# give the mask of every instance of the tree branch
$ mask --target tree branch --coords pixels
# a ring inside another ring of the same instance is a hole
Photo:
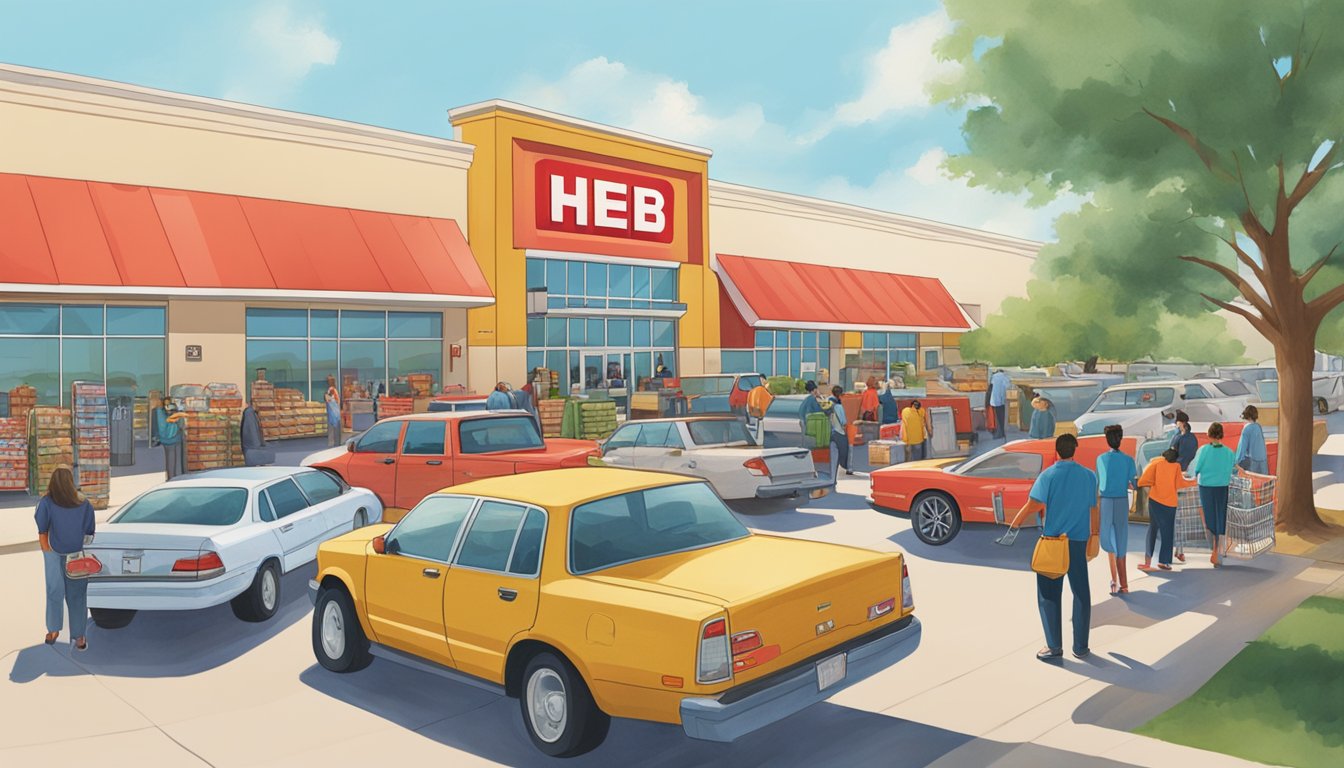
[[[1263,283],[1265,279],[1265,272],[1261,265],[1256,262],[1248,253],[1237,244],[1234,237],[1230,238],[1215,234],[1214,236],[1229,246],[1235,253],[1239,261],[1250,269],[1255,277]]]
[[[1276,330],[1263,318],[1247,310],[1232,303],[1217,299],[1201,292],[1201,297],[1218,307],[1243,317],[1264,337],[1272,343],[1276,342],[1278,335]]]
[[[1327,314],[1344,302],[1344,283],[1333,288],[1307,303],[1308,316],[1314,324],[1310,329],[1313,333]]]
[[[1235,170],[1235,179],[1239,185],[1246,205],[1245,210],[1239,215],[1239,219],[1242,223],[1248,234],[1262,249],[1264,240],[1268,238],[1269,232],[1260,219],[1249,196],[1249,192],[1245,183],[1239,156],[1235,151],[1231,153],[1234,160]]]
[[[1315,188],[1330,169],[1333,159],[1337,152],[1339,145],[1335,142],[1317,164],[1314,169],[1306,170],[1295,185],[1287,199],[1287,203],[1289,211],[1293,210]]]
[[[1303,272],[1299,274],[1299,284],[1304,288],[1311,280],[1329,260],[1342,243],[1338,243],[1329,250],[1329,252],[1314,263]]]
[[[1265,322],[1277,325],[1277,315],[1273,309],[1245,279],[1234,270],[1221,264],[1198,257],[1184,255],[1179,257],[1181,260],[1200,265],[1217,272],[1236,288],[1248,302],[1252,304],[1260,313]]]
[[[1222,167],[1218,160],[1216,151],[1198,139],[1190,130],[1170,119],[1161,116],[1144,107],[1143,112],[1164,126],[1183,141],[1191,148],[1210,171],[1229,180],[1235,180],[1232,174]]]

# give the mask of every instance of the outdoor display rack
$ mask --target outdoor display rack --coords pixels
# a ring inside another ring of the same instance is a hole
[[[27,490],[29,469],[27,418],[26,414],[22,417],[0,418],[0,491],[14,491]]]
[[[52,471],[58,466],[74,464],[71,437],[71,409],[54,406],[35,406],[28,413],[29,478],[28,487],[30,495],[45,496]]]
[[[110,499],[110,424],[106,384],[99,382],[74,382],[71,389],[72,417],[71,430],[72,456],[76,482],[83,494],[95,509],[106,509]]]

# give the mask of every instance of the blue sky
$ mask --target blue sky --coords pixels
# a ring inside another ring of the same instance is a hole
[[[811,195],[1027,237],[1048,238],[1054,209],[1028,210],[1019,199],[968,188],[939,171],[940,159],[963,149],[959,114],[927,103],[925,84],[949,71],[928,49],[949,24],[936,0],[849,0],[844,3],[794,0],[660,3],[575,0],[568,2],[317,2],[313,0],[238,0],[227,3],[158,2],[116,3],[0,0],[0,61],[59,70],[208,96],[221,97],[434,135],[451,136],[446,109],[496,96],[715,149],[710,169],[716,179]]]

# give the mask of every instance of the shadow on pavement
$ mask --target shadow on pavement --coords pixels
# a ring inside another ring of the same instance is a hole
[[[50,650],[40,644],[20,651],[10,678],[12,682],[27,683],[44,674],[51,676],[90,673],[108,676],[150,678],[189,676],[229,663],[268,641],[311,613],[311,605],[307,596],[307,581],[316,574],[316,564],[309,564],[281,577],[280,604],[275,615],[264,623],[249,623],[236,618],[227,603],[206,609],[191,611],[140,611],[128,627],[115,630],[100,629],[90,620],[87,631],[89,649],[70,658],[79,668],[60,671],[40,661],[43,656],[28,652]],[[63,632],[59,648],[69,636],[68,630]]]
[[[1030,569],[1030,563],[1037,536],[1036,529],[1023,530],[1014,544],[1010,546],[997,545],[994,541],[1004,535],[1005,527],[992,524],[966,523],[953,541],[940,546],[931,546],[921,542],[912,529],[905,529],[888,538],[903,549],[922,559],[945,563],[973,565],[1011,570],[1025,571]],[[909,515],[886,512],[891,515],[908,519]]]

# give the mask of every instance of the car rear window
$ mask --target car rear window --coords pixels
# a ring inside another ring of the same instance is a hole
[[[681,379],[681,388],[683,393],[688,396],[713,395],[727,394],[731,392],[734,380],[733,376],[720,376],[718,377],[694,377]]]
[[[519,416],[469,420],[462,422],[459,428],[459,439],[462,453],[473,454],[543,448],[544,443],[535,423],[529,416]]]
[[[607,497],[578,506],[573,510],[570,529],[570,564],[572,573],[581,574],[620,564],[731,541],[749,535],[747,529],[738,521],[714,492],[705,483],[686,483],[655,488]]]
[[[241,520],[246,507],[248,490],[241,488],[193,487],[189,488],[166,488],[150,491],[119,511],[109,522],[116,523],[143,523],[220,526],[233,525]]]
[[[1240,381],[1231,380],[1227,381],[1217,382],[1213,385],[1224,395],[1235,397],[1248,396],[1252,394],[1250,388],[1244,383]]]
[[[703,446],[708,445],[743,444],[748,445],[755,444],[744,423],[737,420],[715,420],[711,421],[688,421],[688,429],[695,444]]]

